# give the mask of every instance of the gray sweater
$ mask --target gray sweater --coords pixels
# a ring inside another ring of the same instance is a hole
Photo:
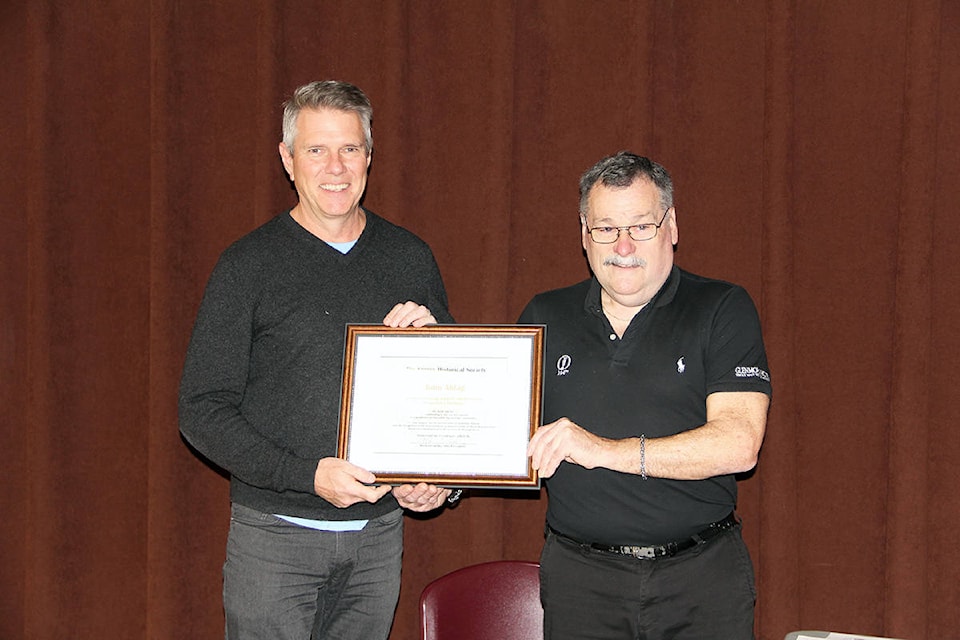
[[[410,300],[427,306],[440,324],[454,322],[448,311],[445,290],[432,251],[419,237],[367,211],[365,228],[356,245],[345,255],[306,231],[285,212],[243,237],[223,252],[210,278],[196,319],[179,389],[180,432],[197,451],[231,475],[231,500],[264,512],[326,520],[369,519],[398,507],[390,493],[377,504],[362,503],[340,510],[313,493],[314,474],[320,458],[336,456],[345,325],[349,323],[380,324],[393,305]]]

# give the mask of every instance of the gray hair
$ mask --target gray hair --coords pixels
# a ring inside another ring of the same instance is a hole
[[[296,123],[299,113],[304,109],[318,110],[327,109],[352,112],[358,114],[364,133],[367,156],[373,151],[372,126],[372,105],[364,92],[354,85],[344,82],[332,80],[311,82],[296,89],[292,97],[284,103],[282,132],[284,144],[292,155],[297,131]]]
[[[580,180],[580,195],[579,214],[585,218],[590,191],[598,182],[606,187],[623,188],[631,186],[638,180],[646,179],[653,183],[659,192],[660,205],[666,210],[673,206],[673,184],[669,174],[663,166],[645,157],[624,150],[616,154],[605,157],[584,173]]]

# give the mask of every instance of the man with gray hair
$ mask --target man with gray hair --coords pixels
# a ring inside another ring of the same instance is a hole
[[[279,156],[299,196],[298,204],[235,242],[223,252],[210,278],[196,320],[183,371],[179,402],[181,434],[197,451],[230,474],[231,518],[223,575],[227,640],[387,639],[399,595],[403,524],[401,507],[419,512],[435,509],[450,497],[450,490],[430,485],[377,486],[375,474],[336,457],[345,326],[349,323],[380,323],[395,328],[452,322],[442,279],[431,250],[421,239],[360,206],[372,154],[372,107],[361,89],[345,82],[327,81],[302,85],[285,105]]]
[[[691,640],[746,640],[753,637],[755,589],[753,571],[736,516],[736,474],[754,468],[763,438],[771,389],[758,315],[746,291],[735,285],[690,274],[673,265],[678,226],[671,179],[664,167],[644,157],[623,151],[600,161],[583,175],[580,185],[580,237],[593,276],[581,283],[533,297],[519,322],[547,325],[542,426],[532,438],[528,452],[546,485],[549,501],[540,575],[546,640],[663,638]]]

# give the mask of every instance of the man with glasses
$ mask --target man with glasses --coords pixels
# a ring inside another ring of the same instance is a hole
[[[751,562],[735,514],[737,491],[735,474],[754,468],[763,438],[771,388],[758,314],[744,288],[691,274],[673,265],[678,228],[671,177],[662,166],[646,158],[625,151],[599,161],[580,180],[581,241],[594,276],[582,283],[534,296],[518,321],[547,325],[543,425],[531,440],[528,453],[546,484],[549,500],[541,570],[545,636],[548,640],[661,638],[738,640],[753,638],[755,586]]]

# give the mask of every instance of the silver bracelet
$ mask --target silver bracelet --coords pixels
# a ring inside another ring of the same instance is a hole
[[[645,453],[645,447],[646,439],[644,434],[640,434],[640,475],[642,480],[647,480],[648,477],[646,472]]]
[[[455,504],[461,497],[463,493],[463,489],[456,489],[451,492],[451,494],[447,497],[446,502],[449,504]]]

